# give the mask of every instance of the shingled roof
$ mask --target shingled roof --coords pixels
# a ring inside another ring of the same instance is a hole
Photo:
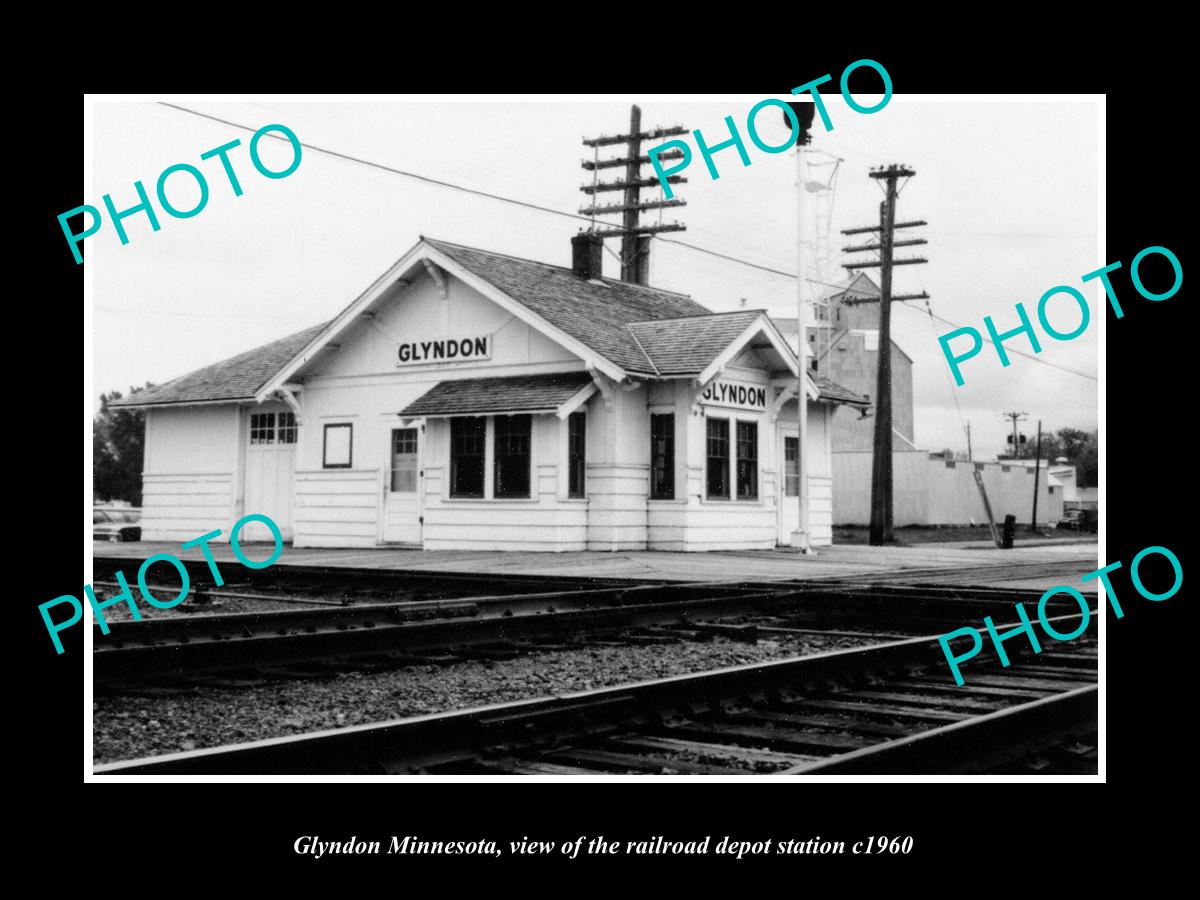
[[[817,387],[819,399],[840,403],[864,407],[870,406],[869,398],[852,391],[823,376],[815,376],[814,381]]]
[[[627,373],[646,376],[675,376],[701,373],[762,314],[759,310],[714,313],[685,295],[611,279],[583,280],[566,268],[423,237],[422,242]],[[157,386],[135,392],[111,406],[147,407],[171,404],[250,401],[332,323],[326,322]],[[865,403],[865,399],[829,382],[821,396],[836,402]]]
[[[650,359],[659,375],[699,374],[763,313],[757,311],[745,310],[735,312],[638,322],[627,325],[645,355]]]
[[[248,400],[253,398],[256,390],[272,377],[329,324],[321,323],[273,342],[182,376],[164,384],[139,390],[120,400],[109,403],[111,407]]]
[[[504,412],[543,412],[556,410],[593,382],[588,372],[485,378],[461,379],[440,382],[404,409],[399,415],[410,417],[441,416]]]
[[[632,338],[628,325],[654,320],[712,316],[712,312],[685,295],[610,279],[584,280],[574,275],[571,269],[475,249],[424,237],[426,243],[523,305],[554,326],[597,352],[627,372],[641,374],[657,374],[651,361]]]

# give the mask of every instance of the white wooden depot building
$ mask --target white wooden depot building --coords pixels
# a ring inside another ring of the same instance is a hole
[[[566,268],[423,238],[334,319],[119,401],[146,412],[143,539],[185,541],[256,512],[271,516],[296,547],[415,545],[429,549],[600,550],[633,549],[689,550],[770,548],[788,542],[798,519],[796,357],[763,311],[712,312],[684,295],[602,277],[600,239],[583,233],[572,240],[573,266]],[[829,544],[832,524],[829,420],[836,404],[866,407],[866,399],[823,379],[807,379],[812,542]]]

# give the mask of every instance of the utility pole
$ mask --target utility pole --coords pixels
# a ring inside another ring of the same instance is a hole
[[[642,211],[685,206],[687,201],[677,198],[640,202],[640,190],[644,187],[661,187],[658,178],[641,178],[641,165],[649,162],[649,157],[641,153],[642,141],[689,133],[689,129],[678,126],[641,131],[641,109],[634,104],[631,109],[629,134],[583,139],[583,144],[594,149],[593,160],[582,160],[582,167],[593,173],[592,184],[581,186],[580,190],[592,197],[592,205],[579,210],[580,215],[589,215],[593,220],[590,230],[602,238],[621,237],[621,281],[641,284],[648,284],[650,243],[653,234],[686,230],[686,226],[677,222],[653,225],[641,225],[639,219]],[[624,166],[625,179],[611,182],[598,182],[598,170]],[[596,206],[597,193],[622,190],[624,203]],[[620,213],[622,217],[621,226],[612,228],[596,228],[596,216]],[[624,144],[626,153],[624,157],[600,160],[599,147]],[[680,159],[683,155],[681,150],[673,149],[659,153],[659,159]],[[672,175],[667,179],[670,184],[685,183],[687,178]]]
[[[1037,515],[1038,493],[1040,469],[1041,435],[1041,420],[1038,420],[1037,440],[1035,454],[1035,474],[1034,489],[1032,513],[1031,530],[1036,532],[1037,528]]]
[[[881,270],[880,325],[877,371],[876,411],[872,467],[871,521],[869,543],[876,546],[891,542],[893,516],[891,339],[890,334],[890,302],[912,299],[929,299],[924,291],[918,295],[892,295],[893,266],[927,263],[924,257],[893,259],[894,247],[926,244],[925,239],[895,240],[895,229],[927,224],[923,221],[896,223],[895,218],[899,179],[914,177],[916,171],[903,165],[893,164],[870,172],[869,177],[885,181],[885,198],[880,206],[880,226],[842,230],[846,235],[879,231],[879,243],[844,248],[846,252],[875,251],[880,254],[877,260],[842,264],[850,270],[879,266]]]
[[[968,461],[973,461],[971,438],[971,426],[969,420],[966,424],[966,433],[968,445]]]
[[[1004,413],[1004,417],[1011,419],[1013,432],[1011,442],[1013,445],[1013,457],[1017,459],[1021,459],[1018,425],[1019,421],[1025,421],[1028,413],[1013,411],[1014,412]]]

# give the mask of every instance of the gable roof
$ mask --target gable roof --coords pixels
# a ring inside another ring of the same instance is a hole
[[[424,237],[425,243],[492,285],[554,326],[597,352],[627,372],[641,374],[656,374],[652,360],[640,349],[627,326],[645,321],[690,317],[712,317],[711,311],[685,295],[611,279],[582,280],[567,268],[476,249]]]
[[[868,398],[838,384],[823,376],[818,375],[813,379],[817,387],[819,399],[833,402],[862,407],[871,406]]]
[[[191,373],[160,386],[133,393],[113,406],[144,407],[172,404],[261,401],[373,304],[397,277],[424,263],[445,267],[507,309],[580,354],[611,377],[702,375],[723,362],[723,356],[738,339],[747,340],[759,319],[768,337],[794,368],[794,356],[765,312],[754,310],[714,313],[685,295],[610,279],[583,280],[567,268],[422,237],[420,241],[332,320]]]
[[[329,324],[321,323],[270,343],[182,376],[164,384],[135,391],[128,396],[108,404],[113,407],[238,401],[252,399],[259,388],[271,378],[306,345]]]
[[[735,312],[637,322],[626,326],[659,375],[695,374],[701,372],[755,321],[764,313],[756,310],[741,310]]]

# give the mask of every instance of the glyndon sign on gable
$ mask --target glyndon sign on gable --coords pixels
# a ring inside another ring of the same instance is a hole
[[[422,365],[440,362],[491,359],[491,335],[443,338],[398,344],[397,366]]]

